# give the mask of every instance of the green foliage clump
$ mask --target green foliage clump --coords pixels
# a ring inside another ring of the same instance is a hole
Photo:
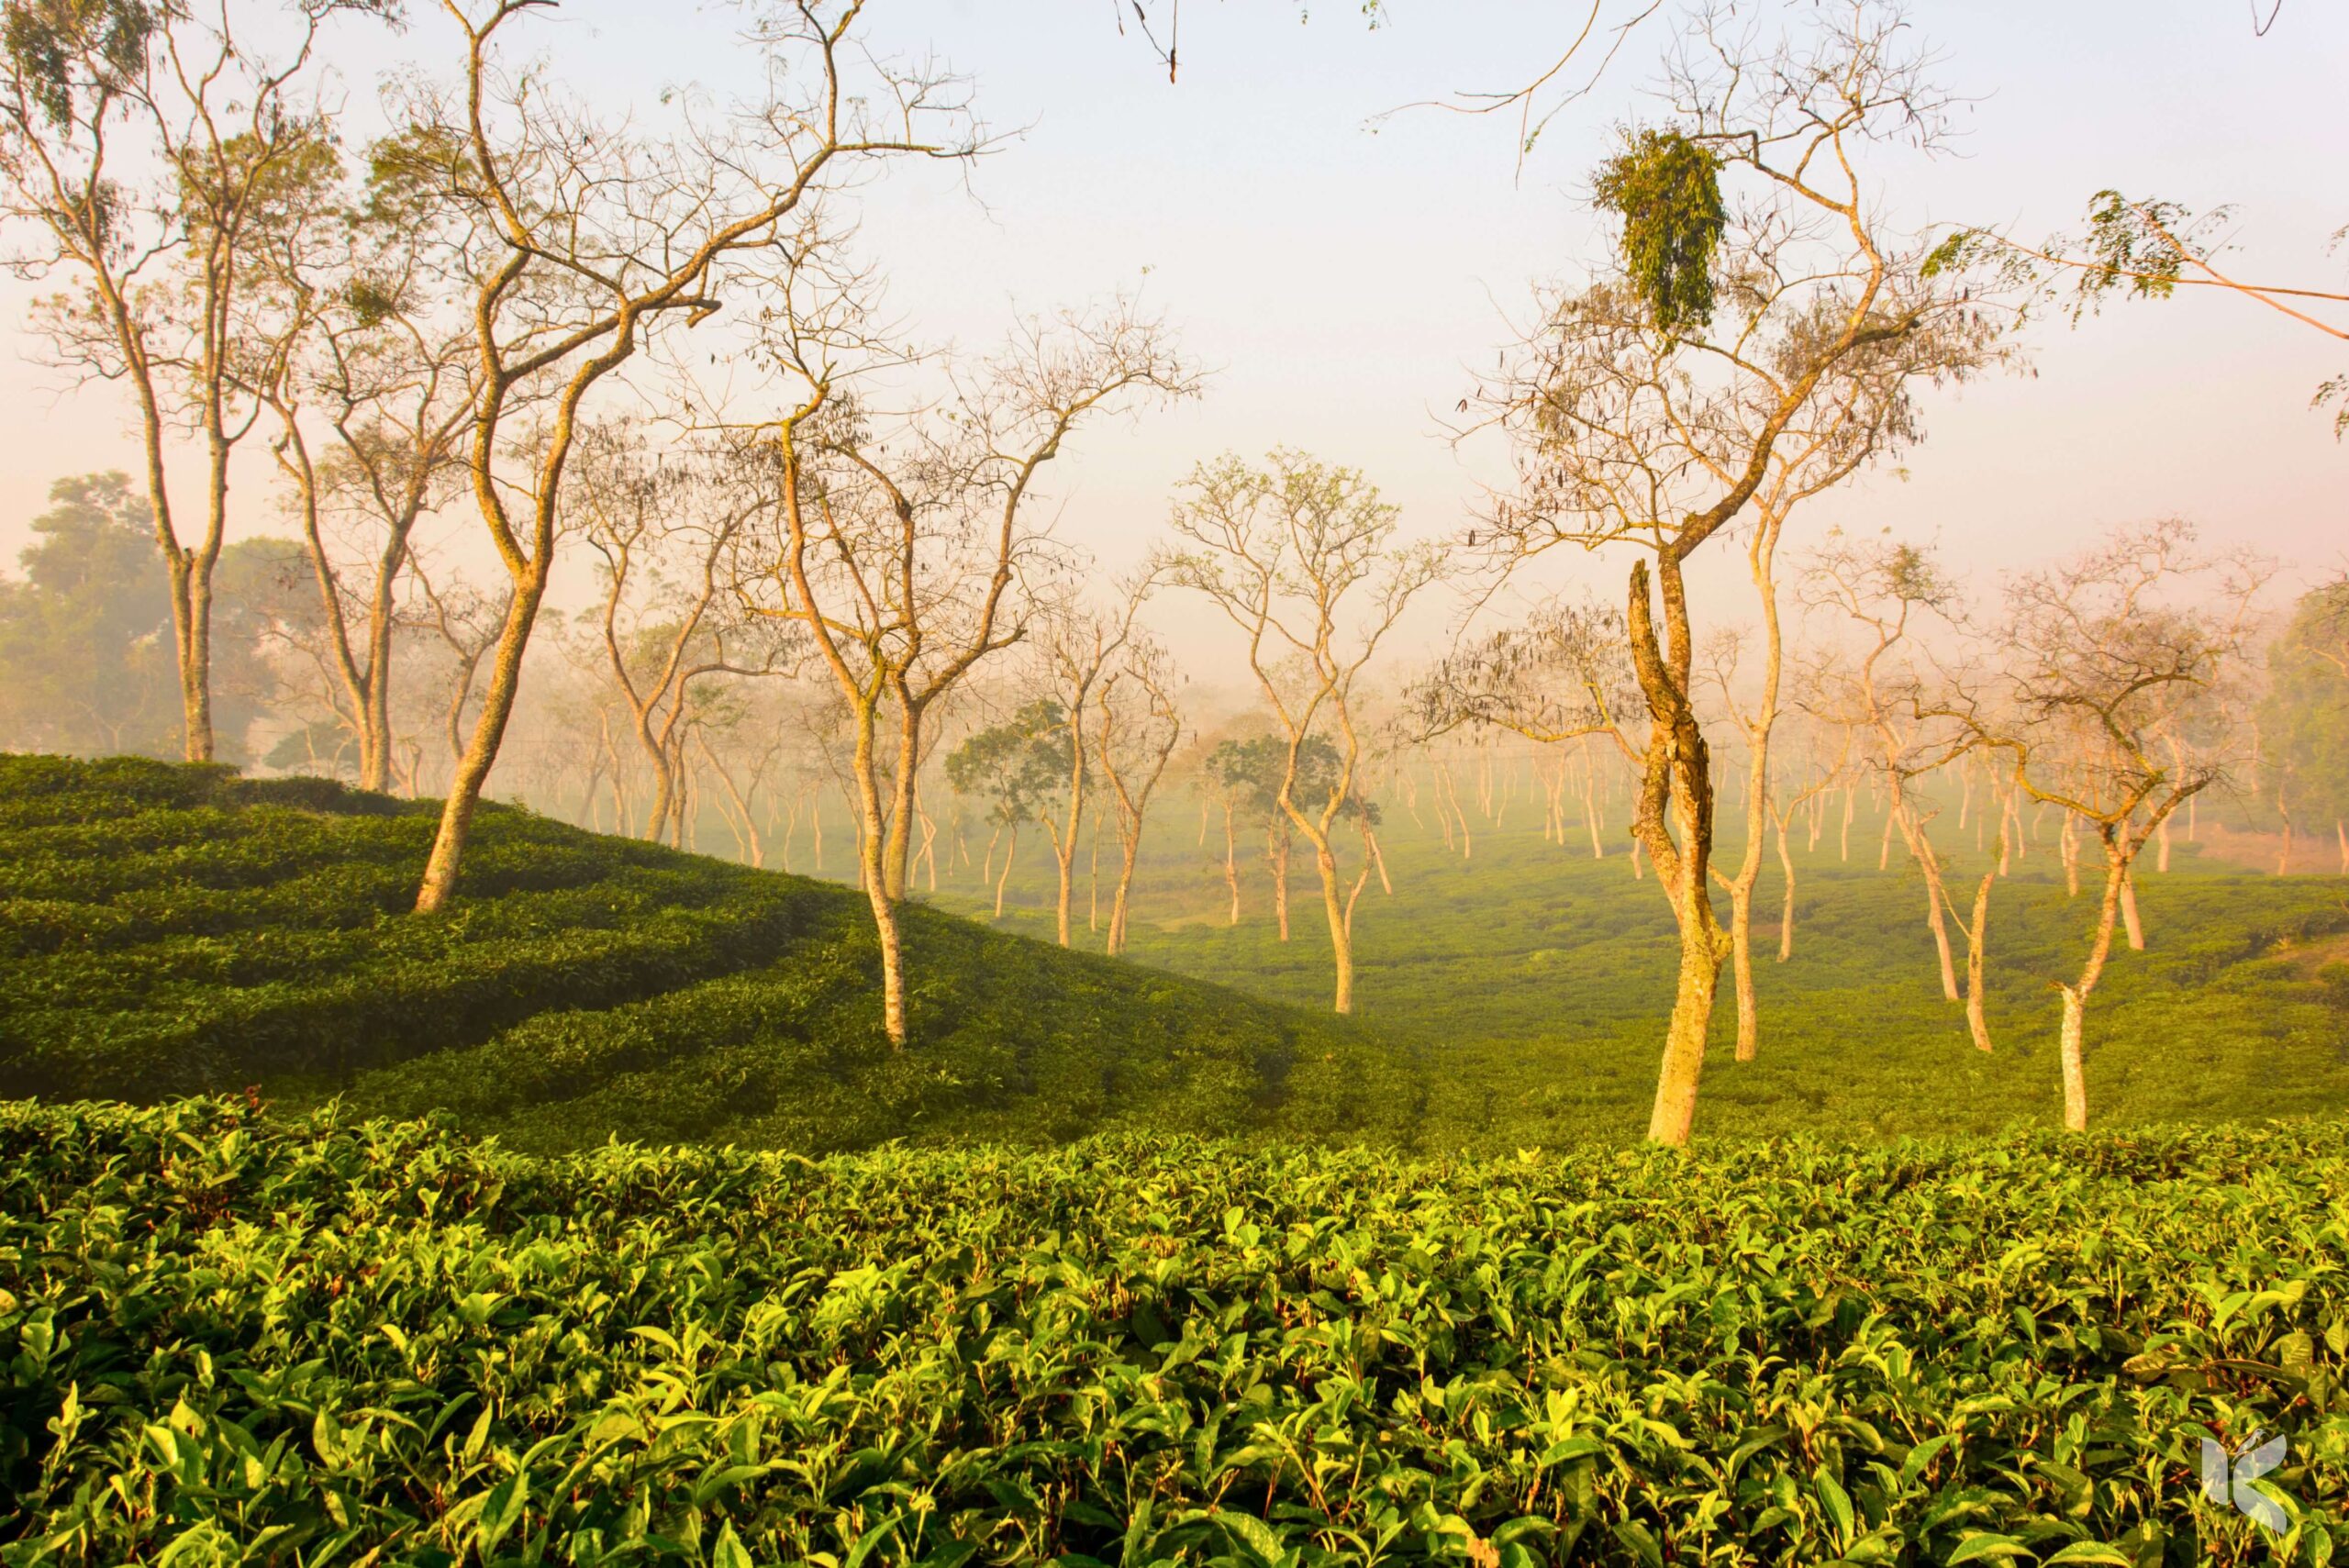
[[[1622,150],[1601,165],[1593,182],[1596,202],[1622,218],[1621,250],[1625,268],[1660,331],[1669,333],[1709,326],[1716,305],[1711,263],[1727,223],[1720,185],[1720,161],[1715,151],[1678,131],[1644,128],[1629,135]]]
[[[2285,633],[2269,650],[2269,687],[2259,710],[2261,791],[2266,799],[2302,820],[2320,825],[2349,819],[2349,577],[2322,584],[2300,596]]]
[[[241,1102],[192,1101],[158,1108],[0,1106],[0,1552],[23,1564],[158,1561],[1211,1563],[1539,1562],[2325,1562],[2349,1538],[2347,1134],[2337,1125],[1843,1147],[1815,1142],[1436,1162],[1168,1140],[1098,1141],[1048,1152],[890,1151],[830,1159],[618,1147],[557,1161],[518,1156],[413,1122],[276,1119]],[[2282,1539],[2200,1496],[2199,1444],[2209,1432],[2283,1436],[2288,1457],[2263,1481],[2289,1520]]]

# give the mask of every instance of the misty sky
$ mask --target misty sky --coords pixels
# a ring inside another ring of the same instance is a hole
[[[1052,484],[1063,534],[1120,566],[1161,524],[1171,485],[1197,458],[1286,443],[1367,470],[1419,534],[1456,530],[1494,455],[1449,447],[1439,424],[1524,313],[1533,280],[1574,277],[1605,245],[1582,200],[1586,174],[1654,79],[1663,26],[1629,43],[1601,94],[1563,114],[1520,172],[1509,123],[1415,110],[1367,126],[1382,111],[1454,90],[1514,85],[1554,56],[1579,6],[1484,0],[1392,0],[1390,24],[1367,31],[1349,0],[1322,0],[1305,25],[1290,0],[1188,0],[1182,16],[1182,80],[1174,85],[1137,37],[1119,37],[1108,0],[875,0],[876,38],[900,52],[930,49],[971,77],[996,128],[1026,128],[963,186],[933,171],[893,178],[868,195],[864,250],[888,276],[895,312],[920,336],[985,347],[1013,315],[1138,288],[1217,372],[1200,404],[1089,432]],[[2343,288],[2349,259],[2325,248],[2349,214],[2339,92],[2349,68],[2349,6],[2292,0],[2263,39],[2243,0],[1922,0],[1913,19],[1942,53],[1941,81],[1968,97],[1961,157],[1906,166],[1884,203],[1901,222],[2011,223],[2031,238],[2073,224],[2097,188],[2237,206],[2238,272],[2259,281]],[[1934,537],[1982,578],[2089,539],[2101,526],[2172,512],[2196,519],[2213,541],[2253,543],[2316,570],[2343,563],[2349,453],[2306,403],[2316,382],[2349,368],[2344,346],[2237,298],[2209,295],[2112,308],[2080,329],[2038,328],[2030,374],[1930,401],[1925,445],[1812,513],[1801,535],[1834,522]],[[641,0],[571,0],[528,33],[557,69],[608,106],[692,82],[723,95],[745,62],[726,11]],[[60,397],[20,328],[0,372],[0,415],[17,434],[0,475],[0,557],[12,562],[54,476],[134,462],[127,400],[103,385]],[[430,64],[451,34],[422,0],[408,36],[338,56],[353,105],[372,104],[373,69],[395,57]],[[240,460],[235,532],[286,531],[269,496],[267,447],[256,439]],[[1621,562],[1587,576],[1620,593]],[[31,291],[6,284],[17,321]]]

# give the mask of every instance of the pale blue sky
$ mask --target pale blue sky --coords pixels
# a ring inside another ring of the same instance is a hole
[[[931,49],[974,79],[988,119],[1028,130],[977,171],[973,196],[933,173],[896,179],[873,194],[865,237],[899,314],[926,335],[985,344],[1012,315],[1139,286],[1219,372],[1199,405],[1090,433],[1056,481],[1067,530],[1113,564],[1130,559],[1163,517],[1169,487],[1198,457],[1290,443],[1365,469],[1428,534],[1458,527],[1481,461],[1442,442],[1437,417],[1468,389],[1540,277],[1570,276],[1604,241],[1578,200],[1584,175],[1653,75],[1662,30],[1625,50],[1602,95],[1563,115],[1519,176],[1508,126],[1421,110],[1365,128],[1378,112],[1452,90],[1513,84],[1553,56],[1578,6],[1487,0],[1393,0],[1390,25],[1365,31],[1348,0],[1322,0],[1306,26],[1287,0],[1186,0],[1180,83],[1114,26],[1109,0],[875,0],[878,36],[901,50]],[[2254,39],[2244,0],[1920,0],[1913,19],[1944,55],[1943,81],[1970,97],[1963,157],[1916,169],[1887,200],[1907,220],[2013,222],[2030,235],[2067,225],[2099,186],[2240,206],[2241,270],[2261,278],[2340,287],[2349,263],[2323,248],[2349,213],[2340,92],[2349,68],[2349,6],[2289,0],[2269,38]],[[2315,382],[2349,367],[2341,345],[2236,299],[2204,297],[2115,309],[2080,330],[2039,333],[2034,374],[1936,402],[1905,483],[1878,475],[1812,517],[1937,533],[1961,562],[1987,573],[2087,539],[2102,525],[2165,512],[2197,517],[2215,540],[2253,542],[2318,565],[2343,559],[2349,454],[2305,404]],[[723,11],[647,0],[572,0],[531,33],[559,69],[609,104],[694,81],[722,92],[742,60]],[[52,476],[131,462],[123,406],[103,388],[56,400],[19,341],[0,365],[0,417],[20,434],[0,473],[0,555],[12,559]],[[267,453],[256,446],[240,474],[241,529],[262,529]],[[448,35],[424,4],[396,53],[428,59]],[[356,98],[384,50],[342,59]]]

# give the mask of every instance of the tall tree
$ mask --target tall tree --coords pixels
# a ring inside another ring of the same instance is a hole
[[[1130,639],[1097,689],[1097,721],[1095,744],[1116,816],[1120,860],[1108,935],[1107,951],[1114,956],[1125,951],[1133,885],[1150,803],[1185,732],[1183,716],[1174,700],[1175,677],[1165,650],[1145,638]]]
[[[457,214],[432,196],[433,148],[412,132],[388,137],[372,149],[361,199],[346,208],[281,226],[265,237],[261,288],[275,297],[278,340],[263,341],[250,389],[277,417],[276,458],[292,488],[322,613],[321,642],[336,717],[356,740],[362,787],[388,790],[395,770],[393,668],[401,628],[400,596],[410,572],[417,526],[427,513],[452,497],[462,473],[462,435],[473,411],[473,325],[447,307],[464,289],[470,235],[451,226]]]
[[[1275,797],[1286,817],[1312,846],[1333,951],[1333,1011],[1349,1014],[1353,1007],[1353,917],[1375,861],[1357,781],[1363,760],[1363,674],[1417,594],[1442,574],[1442,557],[1434,548],[1397,547],[1397,513],[1358,472],[1319,463],[1300,452],[1276,449],[1259,471],[1230,456],[1196,470],[1172,518],[1179,544],[1161,556],[1158,569],[1171,584],[1200,593],[1239,629],[1249,667],[1286,743],[1285,764]],[[1336,823],[1350,814],[1364,833],[1362,864],[1351,891],[1343,891],[1335,837]],[[1325,786],[1310,785],[1302,764],[1309,743],[1318,739],[1333,749],[1338,764]]]
[[[36,307],[35,324],[61,364],[86,379],[122,382],[138,409],[149,510],[168,577],[185,757],[209,761],[216,750],[212,694],[213,576],[226,541],[231,457],[260,415],[239,361],[252,335],[264,236],[323,199],[332,184],[332,136],[318,102],[317,45],[339,13],[391,15],[394,0],[306,0],[255,15],[228,0],[7,0],[0,34],[0,195],[30,244],[9,260],[18,275],[61,285]],[[186,527],[167,473],[169,450],[183,433],[193,433],[203,450],[200,523]],[[247,40],[245,22],[279,45],[273,57]]]
[[[655,450],[641,426],[617,419],[584,430],[566,480],[584,536],[597,558],[601,581],[596,628],[607,675],[627,707],[633,734],[653,780],[654,796],[643,836],[654,841],[680,840],[685,824],[681,796],[693,686],[710,676],[770,674],[789,651],[777,637],[761,637],[738,608],[741,547],[749,526],[772,500],[743,462],[685,450]]]
[[[462,50],[462,78],[453,93],[417,93],[403,106],[416,159],[429,160],[434,189],[476,241],[467,267],[476,358],[467,466],[474,506],[512,587],[473,732],[452,780],[416,903],[419,912],[441,909],[455,894],[471,822],[517,703],[525,652],[554,566],[566,470],[591,398],[648,343],[710,320],[752,267],[821,243],[829,197],[882,161],[903,155],[961,159],[974,151],[963,112],[939,76],[882,65],[863,45],[863,0],[826,8],[810,0],[777,0],[755,9],[744,43],[759,59],[767,94],[715,122],[694,116],[665,139],[601,119],[537,72],[509,78],[496,61],[505,31],[540,0],[442,0]],[[537,410],[527,426],[509,419],[524,398]]]
[[[2053,568],[2019,576],[2010,585],[2006,620],[2000,630],[2004,680],[1944,708],[2006,760],[2021,792],[2071,814],[2095,832],[2104,863],[2103,887],[2077,973],[2054,983],[2061,996],[2059,1058],[2066,1129],[2084,1131],[2089,1120],[2085,1031],[2087,1006],[2106,968],[2132,866],[2144,845],[2175,811],[2221,776],[2213,757],[2194,757],[2180,767],[2161,744],[2161,734],[2175,710],[2239,672],[2250,603],[2262,577],[2248,562],[2227,566],[2195,553],[2191,528],[2174,519],[2119,531],[2106,542]],[[2196,590],[2221,577],[2215,610]]]
[[[1502,555],[1519,562],[1561,544],[1636,546],[1625,613],[1634,669],[1651,720],[1633,826],[1679,927],[1679,971],[1648,1131],[1653,1141],[1684,1145],[1691,1132],[1720,970],[1733,948],[1709,898],[1715,806],[1709,747],[1691,699],[1696,638],[1685,583],[1688,562],[1742,516],[1770,479],[1781,446],[1857,374],[1890,388],[1963,362],[1959,345],[1987,330],[1954,279],[1927,272],[1928,251],[1887,225],[1865,172],[1875,150],[1895,141],[1931,148],[1941,139],[1946,97],[1932,86],[1898,16],[1865,2],[1839,9],[1809,34],[1758,50],[1745,24],[1719,10],[1702,16],[1671,76],[1672,121],[1631,135],[1598,173],[1598,201],[1621,220],[1615,265],[1604,277],[1550,301],[1544,326],[1486,394],[1491,413],[1515,438],[1519,483],[1495,516]]]
[[[899,367],[867,340],[857,302],[831,290],[805,314],[788,293],[773,311],[763,342],[792,381],[790,407],[759,431],[773,455],[778,496],[764,611],[803,627],[852,717],[853,740],[847,776],[859,827],[861,863],[882,952],[885,1030],[895,1047],[907,1040],[904,958],[899,921],[929,714],[985,661],[1021,641],[1060,567],[1047,524],[1037,515],[1041,476],[1081,426],[1148,399],[1189,395],[1197,384],[1163,328],[1121,303],[1103,315],[1023,324],[1002,351],[982,365],[948,366],[944,397],[899,417],[875,417],[855,395],[858,379]]]

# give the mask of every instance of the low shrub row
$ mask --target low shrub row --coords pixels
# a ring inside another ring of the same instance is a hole
[[[0,1562],[1075,1563],[2092,1563],[2328,1562],[2348,1540],[2349,1132],[2316,1126],[1942,1144],[1723,1146],[1683,1158],[1633,1150],[1448,1162],[1174,1140],[1100,1140],[1049,1152],[890,1151],[829,1159],[621,1147],[551,1161],[500,1151],[415,1122],[282,1121],[239,1101],[0,1108]],[[2283,1462],[2235,1485],[2279,1509],[2280,1533],[2203,1495],[2201,1442],[2282,1436]]]

